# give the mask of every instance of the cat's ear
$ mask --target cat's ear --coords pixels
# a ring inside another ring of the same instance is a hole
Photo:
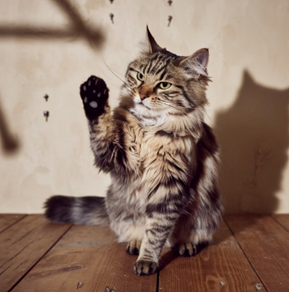
[[[243,83],[248,84],[255,84],[255,82],[252,76],[249,72],[250,71],[244,70],[243,75]]]
[[[193,54],[192,55],[181,60],[178,65],[184,67],[192,74],[194,78],[200,78],[200,76],[208,76],[207,68],[209,57],[209,50],[205,48],[204,48],[197,51]]]
[[[153,53],[163,50],[156,42],[154,38],[150,32],[148,26],[147,27],[147,38],[149,49],[149,53]]]

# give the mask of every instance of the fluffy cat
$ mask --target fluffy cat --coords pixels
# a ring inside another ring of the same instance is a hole
[[[102,79],[92,76],[80,86],[80,93],[88,121],[91,145],[95,158],[95,165],[101,170],[111,175],[112,182],[105,197],[74,197],[54,196],[47,200],[45,216],[53,222],[82,224],[109,225],[118,237],[119,242],[127,242],[127,253],[140,255],[134,265],[134,272],[140,275],[152,274],[157,270],[161,251],[165,243],[177,249],[180,255],[192,256],[209,243],[220,221],[222,210],[221,200],[216,185],[219,152],[217,143],[210,127],[204,123],[204,108],[208,103],[205,92],[209,80],[207,66],[209,54],[207,49],[201,49],[188,57],[180,57],[160,47],[147,28],[148,50],[144,52],[135,60],[129,64],[121,92],[119,105],[112,114],[108,102],[108,89]]]

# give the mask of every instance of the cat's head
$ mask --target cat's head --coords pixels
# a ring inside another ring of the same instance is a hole
[[[207,84],[210,80],[207,71],[207,67],[209,56],[208,49],[201,49],[197,51],[189,57],[182,57],[174,54],[159,46],[147,27],[147,49],[135,60],[129,64],[126,74],[126,84],[124,88],[133,101],[130,111],[139,118],[155,118],[156,116],[175,115],[186,115],[196,110],[204,107],[207,103],[206,95],[205,93]]]

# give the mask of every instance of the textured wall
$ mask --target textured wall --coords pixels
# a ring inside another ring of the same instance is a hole
[[[0,212],[42,212],[42,205],[45,199],[53,194],[80,195],[104,195],[110,179],[93,168],[93,157],[90,151],[86,122],[78,92],[79,84],[93,73],[104,78],[111,90],[111,104],[116,105],[121,81],[107,68],[106,63],[118,76],[123,76],[127,65],[138,52],[138,43],[144,38],[146,23],[160,45],[180,55],[188,55],[205,46],[210,49],[209,72],[213,79],[208,92],[210,103],[207,122],[214,127],[222,148],[222,161],[220,187],[223,194],[227,212],[289,212],[288,117],[289,89],[289,40],[289,4],[288,0],[272,1],[267,0],[217,1],[174,0],[171,6],[164,0],[115,0],[112,5],[109,0],[13,0],[1,0],[0,5],[0,56],[1,60],[0,77]],[[51,113],[47,123],[42,115],[46,109]],[[114,25],[110,21],[109,13],[114,13]],[[170,27],[167,20],[169,15],[173,16]],[[46,94],[50,95],[47,101],[42,97]]]

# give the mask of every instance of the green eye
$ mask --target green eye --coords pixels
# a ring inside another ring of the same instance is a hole
[[[165,82],[161,82],[159,85],[160,88],[163,89],[168,89],[171,85],[171,83]]]
[[[139,72],[137,75],[138,80],[143,81],[145,80],[145,78],[143,74]]]

